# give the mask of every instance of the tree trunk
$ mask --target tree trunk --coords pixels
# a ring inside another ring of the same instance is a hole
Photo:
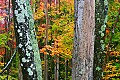
[[[18,76],[18,80],[23,80],[22,70],[20,64],[18,66],[19,71]]]
[[[74,35],[74,48],[73,52],[72,65],[72,80],[93,80],[93,64],[94,48],[94,34],[95,22],[95,18],[94,20],[95,16],[94,17],[95,13],[95,4],[94,0],[75,0],[75,23],[74,32],[75,30]]]
[[[30,5],[30,0],[14,0],[12,1],[13,3],[14,18],[14,22],[15,26],[14,28],[16,35],[17,44],[19,48],[18,49],[20,60],[21,69],[22,69],[23,80],[42,80],[42,74],[41,63],[39,51],[36,35],[34,26],[34,22],[32,13]]]
[[[67,80],[68,76],[68,61],[69,60],[65,59],[65,80]]]
[[[103,70],[102,69],[103,65],[106,65],[102,63],[104,63],[104,55],[105,57],[104,51],[105,45],[104,41],[105,31],[107,20],[107,15],[106,17],[107,13],[108,8],[107,10],[108,7],[107,4],[108,4],[107,0],[96,0],[95,4],[96,2],[95,11],[95,24],[96,22],[95,27],[95,36],[96,34],[95,38],[95,42],[94,55],[94,73],[93,71],[94,75],[94,80],[102,80],[102,76]]]
[[[45,13],[46,24],[45,35],[45,47],[47,45],[48,39],[48,6],[47,8],[48,4],[48,0],[44,0]],[[48,80],[48,55],[46,54],[44,54],[44,80]]]
[[[59,80],[59,57],[56,53],[55,58],[55,62],[56,60],[54,68],[55,70],[55,74],[54,72],[55,76],[54,74],[54,80]]]

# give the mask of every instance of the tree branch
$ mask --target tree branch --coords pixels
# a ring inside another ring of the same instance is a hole
[[[14,50],[14,52],[10,60],[9,61],[0,73],[1,76],[2,74],[8,67],[13,60],[16,54],[17,49],[18,51],[18,45]]]

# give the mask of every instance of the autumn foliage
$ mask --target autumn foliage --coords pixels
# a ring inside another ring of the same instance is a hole
[[[72,67],[71,62],[73,45],[74,27],[74,1],[72,0],[60,0],[56,0],[57,1],[55,4],[55,0],[49,0],[47,5],[48,9],[48,43],[49,44],[45,45],[45,37],[46,39],[45,32],[46,24],[45,19],[45,15],[44,0],[31,0],[31,5],[35,22],[35,27],[37,34],[38,43],[40,51],[42,62],[43,68],[44,66],[44,54],[47,54],[48,56],[48,69],[49,67],[48,73],[52,76],[52,80],[54,75],[54,67],[56,63],[56,58],[55,60],[56,54],[59,58],[60,70],[60,79],[63,80],[65,79],[65,75],[67,75],[67,79],[65,80],[70,80],[71,78],[71,69]],[[105,54],[106,52],[105,56],[108,56],[108,62],[105,63],[104,68],[103,76],[103,80],[111,80],[111,79],[115,80],[119,80],[120,72],[120,29],[119,27],[120,25],[119,20],[114,28],[114,24],[116,20],[116,16],[118,15],[120,6],[119,0],[109,0],[109,4],[108,19],[106,31],[105,42],[106,45]],[[5,62],[3,62],[4,56],[8,54],[10,56],[12,53],[13,55],[13,51],[16,46],[16,42],[14,30],[14,26],[12,12],[12,7],[11,9],[12,4],[8,5],[9,4],[9,0],[0,0],[0,61],[0,65],[4,66]],[[16,62],[19,62],[19,58],[17,56],[16,60],[14,60],[12,65],[12,69],[10,69],[11,73],[13,69],[13,72],[10,78],[13,80],[19,79],[17,78],[19,77],[14,75],[16,75],[18,71],[18,67],[14,67],[19,64]],[[114,31],[114,34],[111,33]],[[10,10],[10,14],[8,13]],[[112,38],[111,40],[110,42],[110,38]],[[1,80],[1,76],[0,78]]]

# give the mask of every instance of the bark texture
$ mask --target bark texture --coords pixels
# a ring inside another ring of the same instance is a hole
[[[48,6],[48,0],[44,0],[44,5],[45,9],[44,7],[45,13],[46,24],[45,31],[45,47],[47,45],[48,41],[48,21],[49,23],[48,18],[48,9],[47,4]],[[48,80],[48,55],[46,54],[44,54],[44,80]],[[47,51],[46,50],[46,52],[47,52]]]
[[[93,63],[94,47],[94,34],[95,22],[95,18],[94,20],[95,16],[94,17],[95,13],[95,4],[94,0],[77,0],[73,1],[75,2],[75,23],[74,32],[75,30],[74,35],[74,46],[73,55],[72,64],[73,62],[72,71],[72,80],[93,80]]]
[[[34,26],[34,22],[31,9],[30,6],[30,0],[14,0],[12,1],[13,3],[14,19],[14,21],[15,27],[14,27],[16,35],[17,43],[17,44],[19,47],[18,52],[19,50],[20,63],[22,70],[23,80],[42,80],[42,74],[41,63],[39,51],[36,35]]]
[[[105,52],[104,54],[105,42],[104,44],[105,40],[104,39],[106,26],[107,20],[107,14],[108,8],[108,4],[107,0],[96,0],[95,5],[96,3],[95,8],[95,24],[96,22],[95,27],[95,41],[94,56],[94,80],[102,80],[103,68],[102,70],[104,64],[104,60]]]

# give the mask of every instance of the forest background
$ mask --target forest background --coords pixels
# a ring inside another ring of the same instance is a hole
[[[74,1],[72,0],[49,0],[47,3],[47,8],[45,7],[44,3],[45,4],[44,0],[31,0],[31,5],[34,17],[35,23],[35,27],[37,34],[38,44],[39,46],[42,63],[43,75],[44,73],[44,65],[46,64],[44,60],[44,55],[48,54],[47,58],[48,72],[49,80],[53,80],[55,76],[59,75],[59,79],[62,80],[71,80],[71,73],[72,65],[71,61],[72,57],[73,41],[74,31]],[[115,80],[119,80],[120,74],[120,25],[119,19],[120,11],[120,4],[118,0],[109,0],[108,19],[106,30],[105,40],[105,44],[106,48],[105,49],[107,61],[104,66],[103,79],[103,80],[107,80],[111,79]],[[0,0],[0,72],[4,68],[5,64],[9,61],[16,47],[16,41],[15,37],[13,19],[12,4],[10,0]],[[16,56],[13,60],[11,64],[7,69],[1,76],[0,74],[0,80],[8,79],[9,80],[18,80],[19,76],[18,73],[20,70],[18,53]],[[46,14],[45,12],[46,8],[49,11]],[[48,30],[46,34],[46,25]],[[48,16],[47,18],[45,17]],[[47,20],[47,25],[46,23]],[[113,33],[114,30],[114,35]]]

